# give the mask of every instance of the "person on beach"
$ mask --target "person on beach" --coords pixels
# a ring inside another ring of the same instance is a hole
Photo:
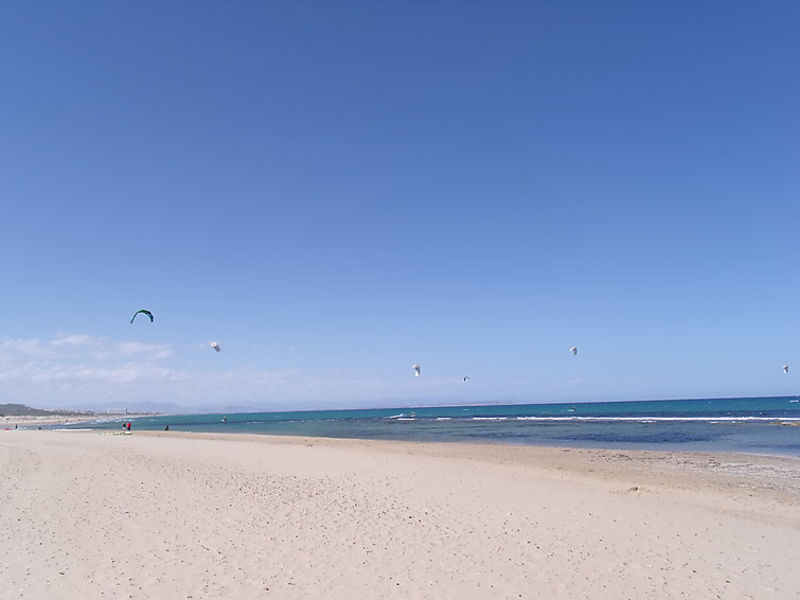
[[[169,431],[170,426],[169,425],[168,423],[166,426],[165,424],[165,429],[163,430],[168,431]]]
[[[129,433],[131,430],[131,422],[129,422],[126,424],[126,428]]]

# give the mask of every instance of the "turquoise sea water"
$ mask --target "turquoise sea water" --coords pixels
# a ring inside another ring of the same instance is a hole
[[[382,409],[177,415],[137,418],[133,420],[133,430],[163,430],[168,423],[171,431],[216,432],[418,441],[477,442],[575,447],[738,452],[800,457],[800,397],[773,397],[621,402],[431,407]],[[73,426],[106,429],[119,429],[123,420],[101,421]]]

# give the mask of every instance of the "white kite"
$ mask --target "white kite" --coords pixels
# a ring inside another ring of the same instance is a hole
[[[789,373],[789,365],[785,364],[783,366],[783,372],[787,374]]]
[[[419,364],[415,364],[411,366],[414,371],[414,373],[415,377],[419,377],[420,375],[421,368]]]
[[[216,352],[220,352],[221,351],[221,347],[219,345],[216,341],[212,341],[208,343]]]

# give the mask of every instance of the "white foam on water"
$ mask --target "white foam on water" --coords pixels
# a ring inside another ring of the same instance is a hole
[[[767,422],[790,421],[800,421],[800,417],[778,417],[744,416],[736,417],[732,416],[720,417],[601,417],[579,416],[548,417],[532,416],[521,416],[514,419],[521,421],[558,421],[573,422],[577,421],[594,422],[637,422],[644,423],[667,422],[706,422],[710,423],[737,422]]]

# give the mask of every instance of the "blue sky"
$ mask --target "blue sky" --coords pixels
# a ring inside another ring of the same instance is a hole
[[[800,9],[795,2],[439,2],[374,0],[362,2],[7,2],[0,7],[0,231],[0,401],[47,406],[122,406],[144,401],[171,402],[190,408],[241,406],[299,408],[488,402],[529,402],[794,394],[800,389],[799,245],[800,165]],[[156,323],[127,322],[143,306],[155,312]],[[782,374],[783,363],[797,364],[796,373]],[[215,354],[207,341],[218,340],[224,351]],[[422,378],[412,377],[413,363],[422,364]]]

